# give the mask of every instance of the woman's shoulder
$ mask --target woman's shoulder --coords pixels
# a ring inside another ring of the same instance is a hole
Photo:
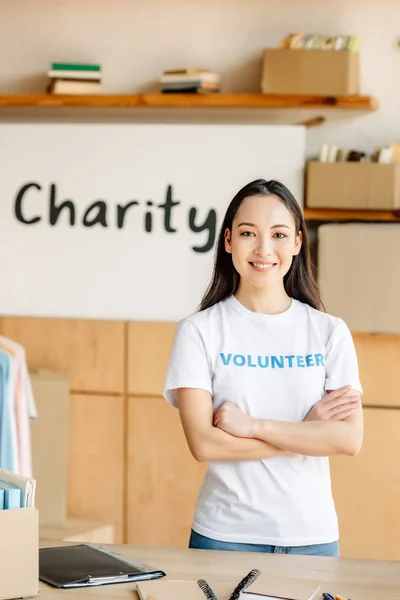
[[[314,324],[320,329],[326,330],[328,334],[332,333],[336,328],[347,328],[347,326],[343,320],[338,316],[329,313],[323,310],[315,308],[303,302],[297,301],[299,305],[304,317],[309,323]]]
[[[195,327],[201,331],[208,328],[209,326],[213,326],[220,317],[225,301],[220,301],[208,308],[201,310],[197,310],[197,311],[181,320],[182,326],[191,326]]]

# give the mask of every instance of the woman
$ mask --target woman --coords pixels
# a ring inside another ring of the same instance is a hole
[[[328,457],[337,454],[356,456],[362,444],[363,426],[357,359],[350,331],[342,320],[319,310],[321,303],[312,273],[306,229],[301,209],[288,189],[277,181],[256,180],[239,191],[228,207],[219,236],[213,277],[198,312],[179,323],[176,333],[164,389],[165,399],[178,408],[188,445],[196,460],[211,462],[198,498],[189,547],[196,548],[339,556],[338,525],[331,489]]]

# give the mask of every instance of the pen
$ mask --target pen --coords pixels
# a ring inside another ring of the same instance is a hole
[[[324,600],[335,600],[334,596],[330,595],[332,594],[326,593],[322,593],[322,598],[323,596]]]

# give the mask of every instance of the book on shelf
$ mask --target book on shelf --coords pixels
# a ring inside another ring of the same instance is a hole
[[[97,94],[101,92],[102,76],[101,66],[97,64],[74,63],[60,62],[53,62],[48,72],[48,81],[47,92],[53,94]]]
[[[283,38],[280,42],[279,47],[287,49],[329,50],[338,51],[344,50],[356,53],[359,51],[360,41],[360,37],[355,35],[348,35],[326,36],[317,34],[297,33],[292,33]]]
[[[390,146],[377,148],[373,153],[369,153],[354,149],[340,148],[334,145],[323,144],[321,148],[318,157],[318,161],[323,163],[346,162],[370,162],[382,164],[400,164],[400,143],[392,143]]]
[[[101,84],[97,82],[85,81],[69,80],[65,80],[58,79],[54,80],[51,80],[48,85],[47,92],[51,94],[58,94],[73,95],[77,94],[86,95],[98,94],[101,93]]]
[[[164,71],[159,81],[162,93],[212,93],[220,91],[220,75],[209,70],[201,69],[177,69],[175,70]]]

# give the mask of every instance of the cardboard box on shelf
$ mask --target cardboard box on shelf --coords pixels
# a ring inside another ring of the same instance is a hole
[[[36,596],[39,590],[38,538],[38,512],[36,508],[0,510],[0,554],[1,566],[0,589],[0,600],[6,600]]]
[[[400,209],[400,164],[382,164],[370,162],[338,162],[330,163],[311,161],[307,164],[306,177],[306,206],[310,208],[325,208],[371,210],[391,210]]]
[[[69,518],[63,525],[57,526],[44,526],[40,525],[39,531],[41,539],[88,543],[106,543],[111,544],[115,543],[115,530],[114,525],[110,524],[90,521],[78,518]]]
[[[399,300],[400,292],[400,223],[357,223],[335,224],[320,225],[318,229],[318,279],[322,300],[328,313],[341,317],[353,332],[400,334],[400,322]]]
[[[290,49],[272,48],[264,49],[261,85],[262,93],[269,94],[319,95],[328,96],[357,95],[359,91],[359,54],[347,51]]]
[[[35,401],[39,417],[31,422],[33,475],[36,480],[36,503],[40,516],[40,525],[62,525],[67,520],[68,446],[69,396],[70,388],[68,376],[62,374],[44,370],[30,374]]]

